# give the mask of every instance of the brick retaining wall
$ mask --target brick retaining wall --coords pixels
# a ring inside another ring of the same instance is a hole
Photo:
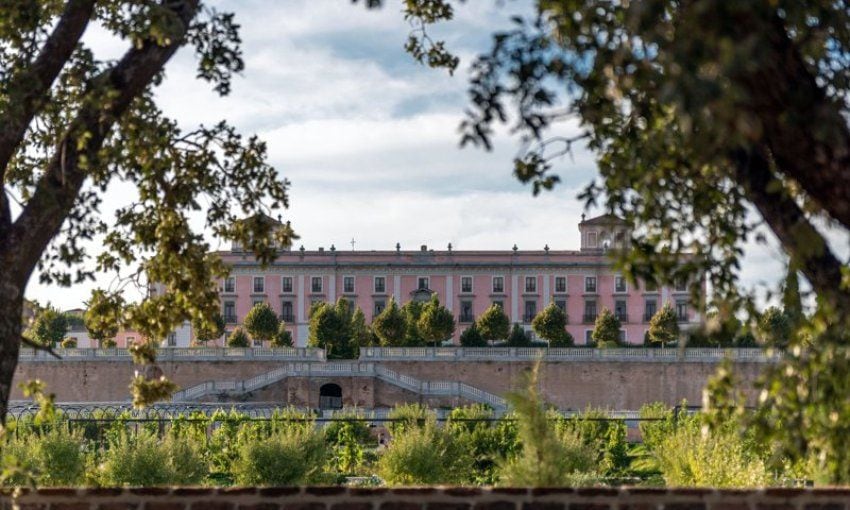
[[[278,488],[232,488],[210,489],[205,488],[73,489],[44,489],[33,491],[24,490],[16,499],[7,494],[0,496],[3,509],[38,510],[355,510],[668,510],[843,510],[850,509],[850,488],[830,489],[776,489],[754,490],[668,489],[635,488],[533,489],[520,488],[488,489],[447,487],[390,489],[377,488],[313,487],[282,487]]]

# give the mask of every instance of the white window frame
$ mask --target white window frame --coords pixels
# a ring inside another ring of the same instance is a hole
[[[584,292],[587,293],[594,293],[594,294],[598,292],[598,278],[595,276],[584,276]],[[593,284],[593,290],[588,290],[588,283],[592,278]]]
[[[554,285],[554,293],[565,294],[568,292],[568,277],[565,275],[556,275],[554,278],[553,287]],[[563,278],[564,282],[564,289],[562,290],[558,290],[557,287],[557,283],[559,278]]]
[[[615,275],[614,288],[615,293],[627,293],[628,291],[628,283],[625,278],[621,275]],[[623,284],[623,290],[618,290],[617,287],[617,282],[618,278]]]
[[[386,276],[374,276],[373,279],[373,292],[376,294],[385,294],[386,292],[387,285]],[[378,290],[376,284],[379,278],[383,281],[383,288],[382,290]]]
[[[590,248],[597,248],[598,246],[598,233],[595,231],[590,231],[592,232],[587,232],[587,247]]]
[[[254,275],[252,278],[252,285],[251,289],[253,294],[261,294],[266,292],[265,280],[265,276],[260,276]],[[259,278],[262,282],[262,289],[258,291],[256,284]]]
[[[343,275],[342,288],[343,286],[343,294],[352,294],[356,293],[356,279],[354,275]],[[346,278],[351,278],[352,286],[350,291],[346,290],[345,281],[346,283]]]
[[[230,277],[226,277],[224,280],[223,289],[224,293],[226,293],[231,294],[236,292],[236,278],[231,276]],[[228,282],[232,282],[232,286],[230,290],[228,290]]]
[[[294,281],[292,276],[282,276],[281,279],[281,293],[293,293],[294,291]],[[290,286],[289,290],[286,290],[284,283],[288,278],[290,285]]]
[[[491,288],[493,293],[496,294],[503,294],[505,291],[505,279],[503,275],[494,275],[491,279]],[[495,281],[497,278],[501,279],[501,290],[496,290],[495,285]]]
[[[324,278],[321,276],[310,276],[310,292],[313,294],[318,294],[323,292],[324,286],[323,282]],[[313,285],[316,278],[319,282],[319,288],[317,291]]]
[[[424,279],[425,281],[425,285],[424,289],[430,289],[430,277],[428,276],[417,276],[417,281],[416,290],[423,290],[423,288],[420,284],[420,280]]]
[[[470,294],[474,292],[474,278],[468,275],[464,275],[460,277],[460,294]],[[469,290],[464,290],[463,282],[468,277],[470,285]]]
[[[537,276],[524,276],[524,293],[537,293],[537,280],[538,280]],[[530,281],[533,281],[533,289],[529,290],[529,285],[528,285]]]

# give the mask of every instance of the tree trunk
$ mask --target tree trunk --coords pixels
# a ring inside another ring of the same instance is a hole
[[[21,322],[23,309],[23,288],[11,281],[11,271],[4,271],[0,276],[0,423],[5,424],[9,400],[12,390],[12,384],[18,361],[21,340],[22,326]],[[0,261],[4,260],[0,256]]]

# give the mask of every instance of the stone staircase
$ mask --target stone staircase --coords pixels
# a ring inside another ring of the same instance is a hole
[[[209,381],[175,392],[172,397],[172,402],[191,402],[207,395],[225,394],[229,396],[237,396],[261,389],[289,377],[327,376],[358,377],[372,377],[400,388],[425,396],[455,396],[488,405],[499,411],[507,410],[506,399],[459,381],[423,381],[372,363],[353,362],[312,363],[302,362],[287,363],[273,370],[245,380]]]

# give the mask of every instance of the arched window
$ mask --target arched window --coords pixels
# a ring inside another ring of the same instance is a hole
[[[340,409],[343,407],[342,402],[342,388],[337,384],[329,383],[321,386],[320,390],[319,405],[319,409]]]

